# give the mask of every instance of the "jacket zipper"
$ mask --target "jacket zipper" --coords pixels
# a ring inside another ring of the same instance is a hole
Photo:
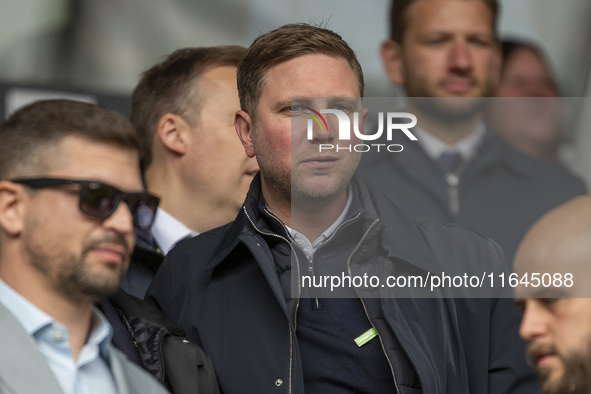
[[[356,220],[360,217],[361,213],[362,212],[358,212],[355,216],[341,223],[333,232],[324,242],[314,253],[315,253],[322,248],[331,241],[336,234],[343,226]],[[308,271],[312,277],[314,274],[313,258],[311,255],[308,259]],[[315,301],[316,310],[319,308],[319,300],[316,296]]]
[[[288,394],[292,394],[292,381],[293,359],[293,332],[296,328],[297,323],[296,321],[298,308],[300,301],[300,286],[299,263],[296,250],[290,241],[286,238],[278,234],[266,232],[259,229],[254,223],[247,211],[245,206],[243,206],[243,210],[248,220],[256,231],[260,234],[275,237],[284,240],[290,247],[295,257],[298,274],[298,296],[293,318],[294,324],[292,332],[292,327],[291,322],[288,322],[290,343],[289,356],[290,361],[289,362],[288,389]],[[266,209],[264,211],[285,227],[279,219]]]
[[[351,260],[353,256],[359,249],[369,233],[377,223],[381,220],[376,219],[369,227],[366,231],[357,245],[349,257],[347,263],[347,267],[349,276],[353,276],[352,275],[350,264]],[[379,341],[383,352],[388,362],[391,371],[397,394],[400,394],[400,391],[392,364],[385,349],[383,341],[379,332],[376,330]],[[369,316],[365,303],[363,299],[355,287],[355,291],[362,304],[366,317],[372,326],[375,328]]]
[[[158,345],[158,349],[160,365],[162,366],[162,371],[161,382],[164,386],[165,385],[166,375],[166,370],[164,361],[163,350],[163,346],[164,338],[169,335],[172,336],[172,335],[166,328],[160,338]]]

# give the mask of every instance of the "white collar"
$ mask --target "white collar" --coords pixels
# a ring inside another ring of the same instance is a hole
[[[286,227],[292,238],[302,249],[306,255],[308,257],[312,256],[315,251],[327,240],[328,240],[337,229],[339,225],[345,221],[346,215],[352,203],[352,188],[349,186],[348,198],[345,207],[339,216],[314,242],[310,242],[306,236],[295,230],[287,226]]]
[[[442,141],[430,133],[418,127],[413,128],[413,132],[417,132],[417,139],[429,157],[434,160],[438,160],[444,152],[450,153],[455,152],[459,153],[464,161],[470,160],[476,152],[486,132],[486,127],[482,122],[476,130],[476,131],[459,141],[454,145],[450,145]]]

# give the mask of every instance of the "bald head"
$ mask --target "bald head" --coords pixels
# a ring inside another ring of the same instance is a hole
[[[540,272],[540,274],[547,273],[572,273],[579,290],[585,290],[588,294],[577,294],[586,297],[591,297],[591,196],[583,196],[574,199],[550,211],[536,222],[530,229],[522,241],[517,251],[514,262],[515,271],[519,274]]]
[[[572,200],[549,212],[536,222],[525,236],[517,251],[514,266],[520,283],[515,290],[516,305],[524,310],[519,335],[529,342],[528,355],[539,376],[544,394],[583,393],[591,392],[591,219],[591,196],[583,196]]]

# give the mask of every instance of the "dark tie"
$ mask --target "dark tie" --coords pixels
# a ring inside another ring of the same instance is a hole
[[[457,152],[445,152],[440,156],[440,160],[443,165],[448,172],[455,173],[458,168],[459,164],[461,163],[462,159],[461,155]]]

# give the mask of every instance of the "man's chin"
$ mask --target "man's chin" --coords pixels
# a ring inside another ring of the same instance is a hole
[[[591,382],[588,377],[589,365],[587,361],[583,362],[573,359],[568,361],[560,359],[550,365],[536,368],[542,384],[542,392],[545,394],[587,394],[591,392]]]
[[[459,122],[471,119],[474,116],[482,112],[486,103],[486,99],[482,97],[431,97],[427,98],[412,98],[413,106],[419,108],[424,116],[449,122]]]

